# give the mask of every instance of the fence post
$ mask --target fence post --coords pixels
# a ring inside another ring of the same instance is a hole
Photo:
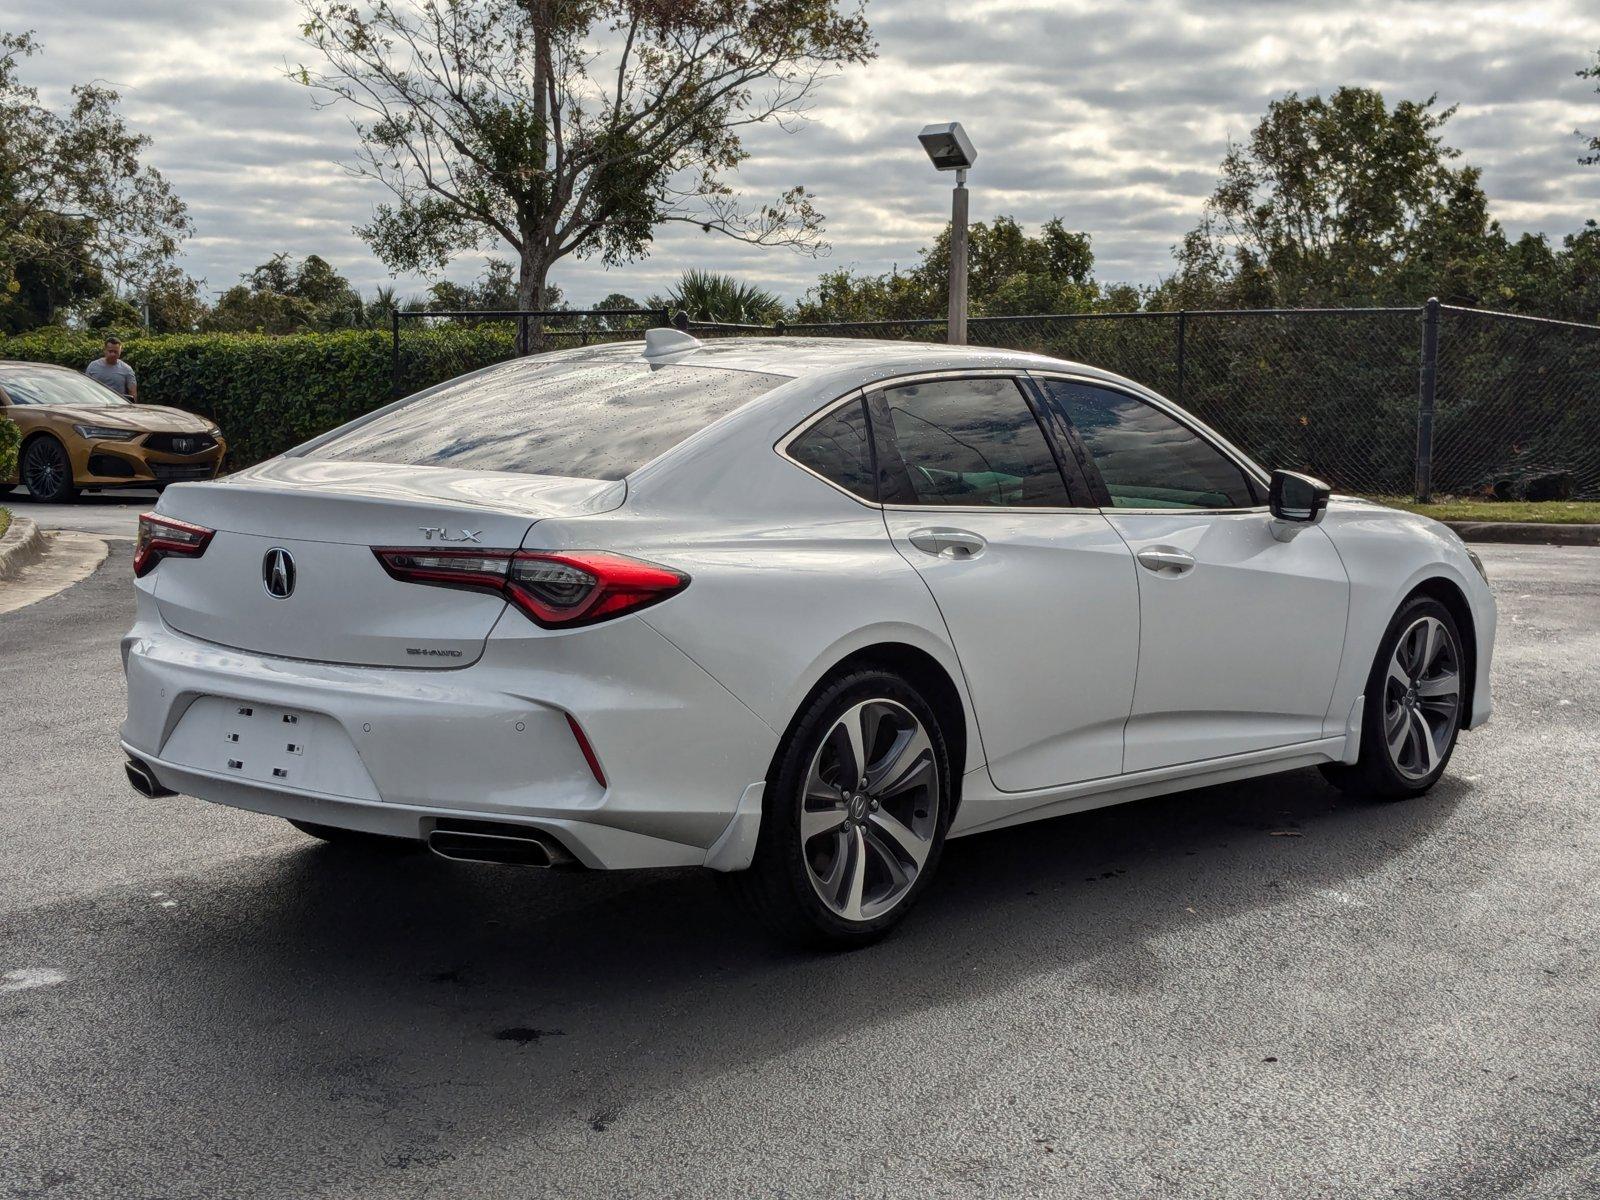
[[[401,367],[400,328],[401,318],[398,308],[391,313],[392,352],[391,357],[391,398],[399,398],[401,394]]]
[[[1177,315],[1176,378],[1176,400],[1181,405],[1185,404],[1186,338],[1187,314],[1186,310],[1180,310]]]
[[[1423,335],[1419,377],[1419,399],[1417,425],[1415,496],[1418,503],[1428,503],[1432,496],[1433,440],[1437,377],[1440,303],[1436,297],[1430,297],[1424,307]]]
[[[526,356],[529,352],[529,342],[526,312],[519,312],[517,319],[516,352],[518,356]]]

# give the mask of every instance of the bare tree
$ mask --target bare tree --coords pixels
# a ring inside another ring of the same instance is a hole
[[[319,94],[319,103],[348,106],[362,146],[351,170],[382,181],[395,196],[360,233],[392,270],[438,271],[454,254],[504,241],[518,256],[518,304],[537,308],[552,264],[569,255],[598,255],[611,265],[642,255],[659,225],[686,221],[746,242],[814,251],[820,246],[821,219],[806,188],[797,184],[769,202],[747,206],[729,180],[746,153],[741,135],[754,126],[798,118],[821,80],[876,53],[862,9],[843,11],[836,0],[303,0],[305,41],[321,53],[325,66],[295,68],[292,76]]]

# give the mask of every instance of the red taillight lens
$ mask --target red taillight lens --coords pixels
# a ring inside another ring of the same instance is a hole
[[[144,577],[164,558],[171,557],[197,558],[203,555],[215,531],[210,529],[151,512],[140,515],[133,564],[135,577]]]
[[[691,580],[684,573],[648,562],[602,551],[543,552],[374,547],[374,553],[391,577],[407,582],[494,591],[501,594],[534,622],[545,628],[571,628],[607,620],[649,606],[683,590]]]

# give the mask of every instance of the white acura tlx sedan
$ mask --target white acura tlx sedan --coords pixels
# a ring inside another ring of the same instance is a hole
[[[1459,732],[1487,721],[1495,606],[1478,558],[1440,523],[1342,496],[1306,475],[1265,471],[1192,416],[1126,378],[1049,357],[987,349],[849,340],[753,339],[707,343],[667,329],[637,341],[505,362],[416,394],[223,481],[173,485],[141,523],[135,558],[137,621],[123,643],[130,706],[121,737],[133,786],[149,796],[181,793],[280,817],[327,841],[417,844],[461,860],[613,868],[701,865],[729,875],[742,902],[792,939],[847,946],[882,935],[930,883],[945,839],[1156,794],[1315,765],[1349,792],[1393,799],[1424,793],[1445,771]]]

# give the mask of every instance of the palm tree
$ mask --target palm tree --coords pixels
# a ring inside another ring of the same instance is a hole
[[[374,327],[388,325],[392,315],[400,306],[395,287],[388,285],[379,285],[375,291],[374,298],[365,306],[365,321],[370,326]]]
[[[682,273],[676,285],[670,288],[666,297],[652,296],[647,303],[647,307],[683,310],[694,321],[737,324],[770,324],[782,315],[782,303],[776,295],[752,284],[743,283],[729,274],[690,268]]]

